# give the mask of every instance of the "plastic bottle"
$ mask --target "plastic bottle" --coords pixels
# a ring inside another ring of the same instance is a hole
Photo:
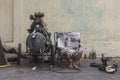
[[[87,59],[87,49],[85,47],[84,52],[84,59]]]
[[[92,59],[96,59],[96,51],[93,51],[92,54]]]
[[[65,41],[65,47],[68,47],[68,38],[66,38]]]

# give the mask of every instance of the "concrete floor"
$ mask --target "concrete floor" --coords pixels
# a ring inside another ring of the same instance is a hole
[[[100,71],[96,68],[89,67],[89,65],[91,62],[95,62],[95,60],[81,60],[81,72],[80,72],[76,70],[71,70],[66,68],[64,69],[57,68],[59,67],[54,68],[55,71],[56,71],[58,72],[51,71],[48,69],[48,64],[41,64],[38,68],[37,66],[36,70],[32,70],[33,64],[30,64],[28,60],[23,60],[22,59],[21,66],[17,66],[14,64],[10,67],[4,68],[0,68],[0,80],[120,80],[120,73],[119,71],[114,74],[110,74],[103,72]],[[61,73],[58,73],[59,72]]]

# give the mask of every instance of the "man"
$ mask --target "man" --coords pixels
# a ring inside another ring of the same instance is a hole
[[[72,49],[69,45],[71,40],[70,39],[72,38],[66,38],[65,43],[65,47],[67,48],[63,48],[61,52],[65,57],[67,60],[69,67],[70,68],[74,68],[79,69],[78,65],[77,64],[77,63],[82,56],[83,52],[82,45],[81,47],[80,40],[77,40],[79,45],[77,46],[79,47],[72,47]],[[71,60],[72,57],[72,62]],[[75,44],[74,42],[73,44]]]

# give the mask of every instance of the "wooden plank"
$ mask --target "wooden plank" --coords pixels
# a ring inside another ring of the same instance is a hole
[[[4,52],[2,46],[1,37],[0,40],[0,65],[6,65],[7,63],[6,59],[5,58]]]

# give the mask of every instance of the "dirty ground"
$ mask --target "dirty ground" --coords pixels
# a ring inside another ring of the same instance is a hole
[[[0,68],[0,80],[119,80],[120,78],[120,71],[119,71],[114,74],[110,74],[103,72],[100,71],[96,68],[94,68],[90,67],[90,63],[93,62],[100,62],[100,60],[95,60],[81,59],[81,64],[80,62],[81,68],[81,72],[80,72],[76,70],[71,70],[66,68],[62,69],[57,66],[55,66],[54,70],[50,70],[49,68],[49,64],[47,63],[43,63],[38,66],[36,66],[33,64],[29,63],[29,60],[23,60],[21,61],[21,65],[19,66],[16,65],[16,63],[12,63],[12,66],[10,67],[4,68]]]

